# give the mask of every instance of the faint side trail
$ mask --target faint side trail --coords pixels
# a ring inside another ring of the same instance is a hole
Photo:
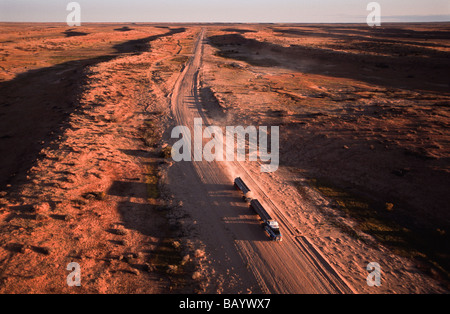
[[[159,155],[158,137],[168,109],[161,93],[152,82],[151,74],[156,64],[176,55],[180,49],[175,42],[156,39],[152,44],[152,51],[117,57],[90,67],[86,74],[85,87],[79,97],[78,110],[69,116],[67,129],[42,149],[35,164],[27,174],[26,182],[12,186],[8,194],[0,204],[0,292],[7,293],[164,293],[180,287],[165,272],[166,262],[157,256],[162,249],[175,254],[168,241],[170,235],[166,219],[159,209],[161,205],[155,182],[159,164],[163,162]],[[72,262],[80,263],[82,287],[68,287],[66,281],[67,265]],[[173,63],[165,81],[170,86],[170,82],[179,72],[181,64]]]

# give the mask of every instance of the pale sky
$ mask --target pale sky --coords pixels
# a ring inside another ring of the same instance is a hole
[[[81,7],[81,22],[250,22],[280,22],[313,23],[354,22],[365,23],[367,14],[367,4],[373,0],[221,0],[78,0]],[[423,21],[450,21],[450,0],[377,0],[381,6],[382,22]],[[0,0],[0,21],[41,22],[65,22],[67,14],[66,5],[73,0]]]

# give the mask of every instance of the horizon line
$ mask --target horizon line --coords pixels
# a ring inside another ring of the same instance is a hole
[[[318,22],[306,21],[305,22],[299,21],[146,21],[138,20],[118,21],[96,20],[81,21],[81,23],[172,23],[183,24],[181,23],[192,24],[366,24],[366,15],[354,15],[352,16],[343,16],[343,18],[353,19],[356,21],[322,21]],[[381,23],[441,23],[450,22],[450,14],[434,14],[432,15],[399,15],[381,16]],[[21,20],[0,20],[0,22],[5,23],[9,22],[12,23],[66,23],[66,20],[56,21],[43,21]]]
[[[84,21],[86,22],[81,21],[81,24],[101,24],[99,23],[108,24],[368,24],[365,22],[250,22],[216,21],[207,22],[185,21]],[[382,24],[400,24],[423,23],[450,23],[450,19],[446,20],[426,21],[419,20],[415,21],[390,21],[382,22]],[[0,23],[20,23],[43,24],[66,24],[66,21],[4,21],[0,20]]]

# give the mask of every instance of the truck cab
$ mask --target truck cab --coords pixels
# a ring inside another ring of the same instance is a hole
[[[282,237],[279,226],[278,222],[277,222],[273,220],[268,220],[270,221],[265,222],[264,228],[266,232],[272,240],[277,241],[282,241]]]

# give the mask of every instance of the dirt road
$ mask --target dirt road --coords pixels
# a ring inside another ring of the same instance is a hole
[[[292,227],[281,211],[277,209],[260,186],[257,178],[251,178],[247,171],[245,162],[203,161],[185,161],[177,162],[170,168],[169,181],[176,198],[182,200],[186,212],[190,214],[197,227],[198,238],[202,240],[211,263],[211,273],[207,275],[210,281],[211,290],[226,293],[240,292],[267,293],[349,293],[353,291],[347,284],[321,256],[305,237]],[[202,117],[204,127],[213,124],[203,109],[202,101],[198,94],[198,77],[202,64],[203,45],[205,30],[202,30],[196,43],[193,55],[179,79],[172,95],[172,110],[177,124],[189,127],[193,135],[194,118]],[[272,208],[272,213],[279,221],[283,235],[283,243],[270,242],[265,235],[256,217],[248,208],[232,185],[234,177],[237,173],[247,181],[255,196]],[[220,274],[228,274],[227,279]]]
[[[395,31],[386,27],[380,40],[390,43],[395,36],[403,36],[405,42],[400,46],[378,45],[372,56],[360,42],[371,40],[371,33],[343,43],[340,33],[361,34],[364,27],[288,26],[239,25],[232,28],[222,25],[130,25],[131,28],[97,24],[83,27],[77,38],[63,25],[46,24],[29,26],[20,24],[2,28],[4,46],[0,76],[1,155],[3,166],[0,170],[0,293],[418,293],[448,293],[449,286],[442,279],[437,267],[424,263],[424,252],[446,253],[447,229],[439,222],[446,218],[444,192],[447,173],[448,94],[386,87],[393,81],[441,82],[432,65],[445,62],[446,40],[428,41],[421,37],[443,38],[443,26],[403,26]],[[193,130],[195,118],[201,118],[204,126],[269,126],[280,126],[280,168],[274,173],[262,173],[259,162],[186,161],[173,163],[166,145],[176,141],[169,134],[177,124]],[[232,185],[236,176],[241,176],[261,203],[280,224],[284,240],[280,243],[271,242],[262,230],[260,221]],[[82,287],[67,286],[67,264],[77,261],[82,269]],[[368,263],[379,262],[382,275],[380,287],[367,286]],[[431,227],[416,234],[427,247],[415,246],[409,239],[417,220]],[[323,52],[324,65],[305,64],[306,60],[317,60],[316,52],[333,42],[337,51]],[[360,63],[348,63],[357,54],[367,71],[381,78],[374,83],[367,76],[359,77]],[[418,72],[398,66],[416,63],[416,52],[425,57]],[[373,194],[376,204],[352,196],[354,191]],[[351,51],[341,61],[333,58],[342,49]],[[414,56],[393,60],[395,55],[406,52]],[[321,185],[319,179],[337,179],[330,185]],[[394,57],[374,57],[380,49]],[[411,51],[411,34],[416,35],[417,46]],[[391,227],[390,221],[403,223]]]

